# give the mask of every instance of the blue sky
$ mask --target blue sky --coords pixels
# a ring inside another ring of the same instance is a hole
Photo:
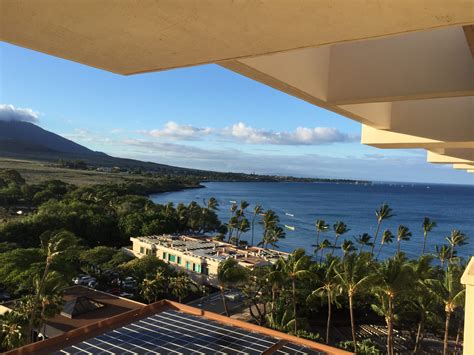
[[[364,146],[359,143],[360,127],[359,123],[307,103],[215,65],[210,65],[130,76],[122,76],[0,42],[0,104],[8,105],[10,110],[29,109],[38,125],[93,149],[113,155],[188,167],[222,171],[251,172],[301,176],[347,178],[393,181],[454,183],[473,183],[472,175],[443,166],[426,163],[426,153],[421,150],[385,150]]]

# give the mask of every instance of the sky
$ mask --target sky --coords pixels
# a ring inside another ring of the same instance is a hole
[[[216,65],[208,65],[128,76],[122,76],[5,43],[0,43],[0,119],[17,119],[29,121],[94,150],[102,151],[113,156],[131,158],[178,166],[210,170],[311,177],[364,179],[376,181],[387,181],[474,184],[473,175],[452,169],[450,165],[435,165],[426,162],[426,152],[422,150],[384,150],[360,144],[361,124],[305,102]]]

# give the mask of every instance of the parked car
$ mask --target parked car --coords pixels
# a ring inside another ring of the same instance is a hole
[[[125,279],[121,281],[121,287],[131,289],[136,289],[137,287],[137,281],[132,277],[126,277]]]
[[[237,291],[232,291],[225,294],[225,298],[229,300],[234,302],[239,301],[241,301],[243,298],[243,296],[241,292]]]
[[[93,282],[97,282],[96,278],[92,277],[88,275],[80,275],[76,277],[71,280],[77,285],[89,285],[89,283]]]
[[[126,292],[122,292],[118,295],[121,297],[130,298],[134,296],[133,294]]]

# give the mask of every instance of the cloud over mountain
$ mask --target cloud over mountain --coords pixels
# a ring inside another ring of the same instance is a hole
[[[8,104],[0,104],[0,121],[18,121],[34,123],[38,123],[39,113],[28,108],[16,108],[15,106]]]

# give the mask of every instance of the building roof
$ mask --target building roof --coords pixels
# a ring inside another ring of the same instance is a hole
[[[198,257],[211,259],[219,262],[229,257],[232,257],[243,263],[254,265],[266,261],[275,261],[281,256],[286,256],[289,254],[281,251],[256,247],[238,248],[235,245],[202,237],[192,237],[183,235],[179,236],[169,235],[163,235],[157,236],[154,235],[150,236],[144,236],[130,239],[135,239],[153,245],[162,246],[187,254]]]
[[[214,354],[348,354],[348,352],[335,348],[248,323],[240,321],[167,300],[163,300],[139,309],[134,310],[103,320],[44,341],[31,344],[9,352],[6,354],[49,354],[53,353],[62,354],[68,354],[85,352],[90,354],[105,353],[135,354],[139,353]]]
[[[83,286],[73,286],[66,289],[63,297],[65,304],[61,313],[48,320],[46,323],[47,328],[46,331],[48,337],[60,335],[65,332],[91,324],[103,319],[115,316],[126,312],[144,307],[145,305],[141,303],[96,290]]]

